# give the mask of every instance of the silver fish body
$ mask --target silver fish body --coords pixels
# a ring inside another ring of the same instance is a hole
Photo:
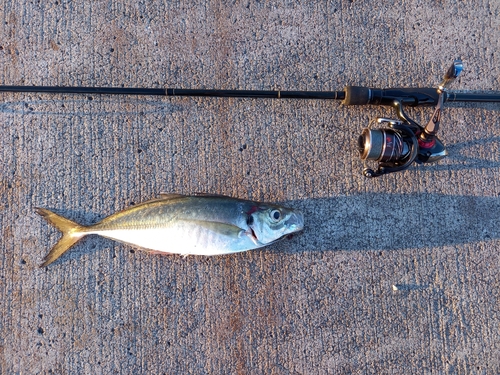
[[[60,230],[64,235],[45,258],[42,267],[53,262],[85,235],[95,234],[151,251],[165,253],[175,253],[185,255],[215,255],[239,252],[263,247],[289,234],[303,229],[303,216],[301,212],[272,204],[243,200],[224,196],[204,195],[187,196],[175,194],[162,194],[160,198],[145,202],[116,213],[91,226],[83,226],[62,217],[46,209],[38,208],[37,212]]]

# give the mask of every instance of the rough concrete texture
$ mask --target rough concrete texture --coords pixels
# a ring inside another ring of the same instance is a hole
[[[415,166],[405,172],[370,180],[363,177],[356,149],[357,134],[376,116],[394,117],[391,108],[349,107],[330,101],[261,99],[176,98],[5,93],[0,95],[0,374],[497,374],[500,368],[500,218],[500,105],[456,105],[444,111],[441,138],[449,147],[449,157],[435,165]],[[464,59],[464,72],[453,88],[464,90],[500,90],[500,6],[497,0],[372,2],[368,1],[211,2],[207,1],[1,1],[0,6],[0,84],[307,90],[340,90],[346,84],[386,87],[437,85],[449,64],[458,56]],[[97,236],[85,240],[45,270],[37,266],[60,234],[34,212],[34,206],[46,207],[87,225],[116,211],[164,192],[192,193],[201,191],[286,204],[305,211],[306,227],[302,234],[261,250],[212,258],[151,255]],[[409,110],[418,121],[426,122],[431,109]]]

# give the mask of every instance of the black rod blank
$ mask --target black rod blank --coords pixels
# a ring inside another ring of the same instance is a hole
[[[89,94],[133,95],[164,96],[183,96],[216,97],[257,98],[310,99],[320,99],[341,100],[345,99],[345,91],[295,91],[265,90],[226,90],[206,89],[144,88],[110,87],[71,87],[49,86],[18,86],[0,85],[0,92],[64,93]],[[445,102],[500,102],[500,92],[484,93],[458,93],[447,91]],[[410,89],[404,89],[406,92]]]
[[[273,91],[251,90],[221,90],[199,89],[178,89],[170,88],[164,89],[142,88],[96,87],[69,87],[47,86],[0,86],[0,92],[29,92],[52,93],[69,93],[92,94],[109,94],[132,95],[189,96],[214,97],[239,97],[262,98],[289,98],[312,99],[323,99],[344,100],[344,91],[323,92],[307,91]]]
[[[168,88],[166,91],[168,96],[194,96],[217,97],[240,97],[263,98],[312,99],[324,99],[343,100],[345,97],[344,91],[323,92],[317,91],[279,91],[243,90],[214,90],[192,89],[176,89]]]
[[[141,88],[129,88],[107,87],[70,87],[48,86],[0,86],[0,91],[5,92],[29,92],[52,93],[68,93],[91,94],[109,94],[132,95],[166,95],[165,90],[163,89]]]
[[[500,92],[488,93],[465,93],[447,92],[446,98],[446,102],[500,102]]]

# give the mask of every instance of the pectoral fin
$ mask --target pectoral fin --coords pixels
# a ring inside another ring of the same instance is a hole
[[[224,223],[204,221],[193,221],[191,222],[211,232],[216,235],[227,237],[235,241],[235,246],[249,246],[246,251],[249,248],[261,247],[263,244],[259,242],[252,229],[250,227],[246,230],[234,225]],[[250,246],[250,244],[250,243],[256,246]],[[237,242],[240,245],[236,245]]]
[[[193,220],[181,220],[184,221],[189,222],[207,230],[215,234],[236,238],[240,238],[245,231],[237,226],[230,224],[223,223],[211,221]]]

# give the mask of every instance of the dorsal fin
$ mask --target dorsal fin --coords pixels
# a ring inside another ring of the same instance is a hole
[[[169,199],[173,199],[177,198],[186,197],[186,195],[174,193],[164,193],[162,191],[159,195],[159,198],[156,199],[159,199],[164,200]]]
[[[185,197],[185,195],[172,193],[160,193],[159,196],[140,203],[141,205],[156,202],[161,201],[178,198]]]
[[[216,194],[201,192],[195,192],[191,194],[190,195],[190,196],[199,197],[206,197],[210,198],[211,197],[225,198],[238,199],[233,197],[221,194]],[[177,198],[188,197],[188,195],[179,194],[175,193],[160,193],[159,196],[158,200],[175,199]]]
[[[226,195],[220,194],[216,194],[201,192],[196,192],[192,194],[193,196],[204,197],[212,197],[229,198],[233,198],[234,200],[234,197],[231,197]]]

